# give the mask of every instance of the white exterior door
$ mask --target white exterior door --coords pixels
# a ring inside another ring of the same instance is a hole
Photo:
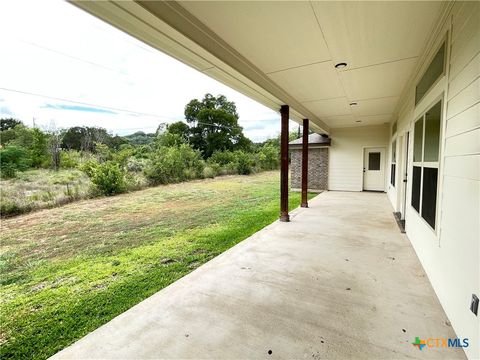
[[[364,148],[364,161],[363,190],[372,191],[385,191],[385,171],[384,167],[385,159],[385,148]]]

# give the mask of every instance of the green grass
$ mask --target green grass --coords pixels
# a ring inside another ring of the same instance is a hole
[[[276,171],[249,176],[231,176],[152,188],[114,197],[80,201],[60,208],[45,210],[2,221],[0,263],[1,279],[0,358],[47,358],[139,302],[180,278],[278,218],[279,212],[279,176]],[[291,193],[289,207],[297,207],[300,202],[300,194]]]

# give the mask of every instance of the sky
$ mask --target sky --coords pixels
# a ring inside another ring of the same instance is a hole
[[[54,0],[31,1],[1,0],[0,5],[0,117],[16,117],[29,126],[35,125],[45,129],[78,126],[99,126],[105,128],[113,134],[126,135],[137,131],[154,132],[159,123],[184,120],[184,106],[194,98],[201,99],[207,92],[215,95],[222,94],[235,103],[240,117],[239,123],[244,129],[245,135],[256,142],[277,136],[280,130],[279,114],[215,80],[156,50],[66,2]],[[291,122],[291,128],[298,127],[296,123]]]

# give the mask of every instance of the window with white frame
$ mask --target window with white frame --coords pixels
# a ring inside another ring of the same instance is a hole
[[[441,117],[441,100],[415,122],[413,142],[413,157],[412,188],[411,205],[433,229],[435,229],[436,219],[439,156]]]
[[[391,152],[392,156],[391,161],[391,177],[390,182],[393,187],[395,187],[396,166],[396,138],[392,143],[392,147]]]
[[[427,69],[418,83],[415,90],[415,105],[418,104],[432,86],[441,75],[444,74],[445,64],[445,43],[443,43],[432,60]]]

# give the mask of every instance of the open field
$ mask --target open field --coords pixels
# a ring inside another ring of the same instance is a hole
[[[230,176],[151,188],[114,197],[84,200],[60,207],[2,220],[0,269],[1,273],[1,358],[46,358],[214,257],[278,218],[279,208],[279,174],[275,171],[248,176]],[[300,195],[294,192],[290,198],[290,208],[300,205]]]
[[[64,169],[57,171],[42,169],[36,169],[18,173],[16,177],[12,179],[0,179],[1,211],[1,216],[10,216],[28,212],[34,210],[54,207],[82,199],[90,197],[91,187],[91,182],[87,175],[79,170],[69,169]]]

